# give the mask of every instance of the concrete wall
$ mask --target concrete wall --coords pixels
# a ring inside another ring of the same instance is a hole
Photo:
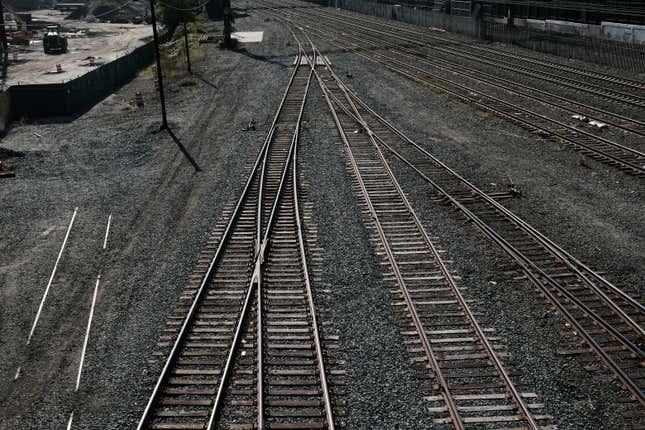
[[[16,85],[9,88],[11,116],[14,120],[25,116],[30,117],[58,116],[71,115],[85,111],[135,77],[138,71],[151,63],[154,57],[153,43],[150,42],[113,61],[100,66],[88,73],[68,82],[57,84]]]

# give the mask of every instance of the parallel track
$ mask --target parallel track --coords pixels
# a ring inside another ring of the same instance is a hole
[[[174,339],[174,344],[140,421],[138,429],[180,429],[251,428],[258,429],[335,428],[324,363],[322,346],[308,273],[298,205],[295,158],[302,115],[313,70],[300,49],[288,86],[264,144],[201,283],[183,296],[185,305],[177,309],[174,321],[183,321]]]
[[[517,264],[542,295],[564,316],[589,347],[626,388],[635,400],[644,405],[643,385],[644,381],[642,344],[645,338],[642,326],[645,321],[645,309],[641,303],[611,283],[562,249],[496,201],[478,189],[403,134],[372,110],[345,86],[337,76],[333,75],[335,81],[352,100],[351,105],[335,94],[330,95],[335,103],[358,124],[365,129],[365,134],[372,136],[378,151],[384,151],[390,159],[398,160],[425,179],[434,188],[441,200],[453,205],[482,232],[502,248]]]
[[[435,32],[421,31],[411,26],[362,14],[343,11],[331,11],[321,8],[313,9],[307,8],[307,14],[314,14],[319,18],[328,18],[340,23],[356,26],[363,31],[375,31],[391,40],[398,40],[404,43],[430,48],[429,52],[435,56],[439,53],[469,61],[499,67],[512,73],[535,78],[566,88],[582,91],[612,100],[617,103],[645,107],[645,82],[627,79],[574,67],[516,54],[470,42],[465,42],[456,38],[440,36]]]
[[[375,149],[370,133],[355,133],[356,122],[332,101],[347,96],[331,75],[329,69],[318,72],[319,81],[333,114],[336,126],[346,147],[353,171],[370,214],[373,225],[385,253],[405,311],[407,326],[404,333],[412,355],[412,359],[420,373],[431,372],[432,381],[424,386],[424,394],[438,428],[470,429],[475,428],[516,428],[517,423],[529,429],[556,428],[548,424],[550,417],[538,413],[542,405],[528,402],[536,395],[521,392],[501,361],[501,347],[488,329],[481,326],[435,246],[424,229],[379,150]]]
[[[527,100],[567,112],[558,118],[562,121],[568,121],[571,114],[585,115],[589,120],[594,120],[605,123],[622,131],[641,137],[645,137],[645,122],[640,120],[574,100],[550,91],[539,88],[530,82],[525,83],[518,79],[507,79],[498,75],[493,71],[482,70],[481,65],[484,60],[480,60],[477,65],[457,64],[452,60],[426,54],[413,45],[405,46],[387,41],[383,41],[381,37],[371,35],[365,31],[350,29],[346,27],[332,27],[339,31],[343,31],[343,40],[351,40],[365,49],[374,52],[380,53],[385,56],[390,53],[395,53],[397,57],[408,60],[409,64],[417,64],[421,66],[430,66],[435,71],[440,73],[448,71],[454,76],[464,79],[472,85],[483,85],[489,90],[505,92],[514,97],[521,97],[521,103]],[[498,70],[498,65],[493,61],[487,60],[485,63]]]
[[[582,153],[619,169],[629,174],[640,176],[645,176],[645,154],[641,152],[598,135],[568,124],[561,119],[549,114],[540,114],[524,107],[520,99],[528,94],[519,87],[510,90],[511,95],[504,97],[490,93],[490,86],[497,91],[501,85],[488,80],[489,94],[481,89],[446,77],[440,72],[432,71],[416,64],[421,60],[415,59],[404,61],[402,59],[414,57],[410,54],[400,50],[381,52],[382,46],[376,46],[374,41],[357,35],[331,33],[328,29],[310,28],[311,32],[321,35],[326,40],[344,50],[350,50],[359,56],[386,66],[391,70],[422,84],[431,86],[467,102],[506,118],[530,130],[538,132],[546,137],[559,139],[571,145]],[[528,96],[554,109],[559,109],[569,113],[578,112],[586,113],[591,117],[608,114],[600,118],[619,128],[623,128],[634,135],[642,136],[644,130],[642,122],[587,106],[581,106],[576,102],[557,96],[545,96],[540,93]],[[287,16],[296,17],[300,20],[303,16],[294,14],[290,11],[278,11]],[[477,77],[478,86],[482,84],[482,77]]]

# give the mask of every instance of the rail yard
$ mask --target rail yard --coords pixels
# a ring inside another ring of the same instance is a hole
[[[398,4],[381,15],[297,0],[233,0],[235,47],[226,50],[221,20],[200,22],[193,52],[187,35],[164,41],[164,55],[199,52],[181,71],[168,61],[156,61],[93,106],[70,115],[15,117],[0,145],[0,429],[236,429],[480,429],[484,430],[645,429],[645,95],[645,69],[623,56],[645,47],[617,48],[601,62],[583,61],[439,27],[406,22]],[[467,2],[435,2],[427,16],[447,13],[442,5]]]

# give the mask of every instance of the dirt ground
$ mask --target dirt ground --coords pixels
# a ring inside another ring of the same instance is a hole
[[[0,157],[14,169],[17,177],[0,181],[0,430],[64,428],[73,411],[73,429],[122,429],[135,427],[157,375],[148,361],[205,242],[224,208],[238,197],[245,169],[255,158],[283,92],[296,49],[288,31],[279,23],[239,2],[236,30],[264,32],[263,43],[243,44],[238,51],[219,50],[215,45],[203,45],[204,58],[192,64],[196,74],[180,73],[168,82],[169,121],[175,136],[202,168],[197,173],[166,132],[159,132],[159,108],[150,73],[145,72],[79,118],[58,118],[27,124],[15,124],[0,144]],[[561,246],[620,284],[641,291],[645,288],[644,184],[591,160],[587,169],[578,168],[576,153],[562,150],[504,122],[478,114],[354,56],[330,49],[327,54],[339,71],[352,71],[348,83],[376,110],[484,190],[491,190],[511,178],[523,193],[507,205]],[[344,166],[344,156],[317,88],[313,90],[303,126],[302,167],[309,176],[308,195],[322,248],[322,283],[332,291],[331,309],[348,363],[348,429],[396,428],[401,429],[430,428],[430,417],[416,389],[418,383],[409,367],[387,291]],[[557,317],[535,301],[528,283],[497,276],[498,268],[507,263],[491,244],[480,238],[453,211],[431,204],[427,190],[409,171],[395,165],[412,203],[455,265],[469,294],[509,347],[510,363],[524,374],[521,382],[539,395],[560,429],[622,429],[620,389],[614,384],[594,378],[573,360],[558,356],[557,351],[570,337]],[[27,346],[29,333],[75,208],[77,215],[32,340]],[[96,279],[101,278],[80,386],[75,390],[79,361]],[[129,104],[138,90],[144,94],[145,108],[136,109]],[[109,215],[113,215],[106,250],[102,250]],[[244,130],[252,118],[258,130]]]
[[[0,237],[0,340],[0,404],[0,429],[63,428],[74,410],[74,428],[119,429],[131,426],[138,418],[155,375],[147,375],[147,367],[166,319],[186,282],[200,251],[225,204],[235,200],[241,188],[245,165],[254,160],[284,89],[294,53],[283,28],[273,25],[261,44],[244,46],[236,52],[220,50],[215,44],[204,45],[205,58],[194,64],[195,75],[180,74],[168,82],[167,94],[169,119],[173,132],[202,169],[197,174],[167,132],[158,133],[161,112],[149,70],[79,118],[59,118],[31,124],[15,124],[0,144],[2,159],[14,169],[17,180],[4,180],[0,186]],[[79,212],[31,344],[27,347],[26,340],[75,207]],[[95,280],[100,270],[101,281],[80,389],[73,391]],[[238,29],[255,30],[265,26],[260,20],[239,18]],[[144,94],[145,108],[133,110],[129,105],[138,90]],[[106,252],[100,250],[109,214],[113,216]],[[258,131],[242,131],[253,118]],[[18,366],[21,370],[20,377],[13,382]]]
[[[54,55],[47,55],[43,52],[42,33],[37,33],[28,48],[13,48],[18,56],[16,61],[11,53],[5,87],[20,84],[34,84],[59,82],[73,79],[90,71],[95,67],[119,57],[142,45],[152,37],[152,27],[147,25],[100,23],[101,22],[90,23],[82,21],[64,19],[68,13],[55,10],[39,10],[32,12],[32,19],[62,26],[64,35],[68,37],[68,52]],[[95,66],[90,65],[88,57],[95,57]],[[58,74],[56,64],[61,64],[62,72]]]

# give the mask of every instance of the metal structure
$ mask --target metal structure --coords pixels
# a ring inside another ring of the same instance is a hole
[[[644,354],[640,346],[644,337],[645,308],[635,299],[565,251],[496,201],[467,181],[406,136],[372,110],[346,87],[342,92],[350,95],[343,112],[363,127],[377,151],[387,154],[390,160],[402,163],[415,171],[437,192],[438,198],[452,204],[486,236],[506,252],[542,296],[568,321],[588,347],[625,388],[638,403],[645,404],[640,367]],[[331,38],[329,33],[317,31],[310,26],[307,32],[317,34],[341,48],[353,50],[356,54],[389,66],[365,46],[358,46],[352,42],[351,27],[344,27],[342,40]],[[292,24],[302,26],[303,15],[293,11],[281,9],[279,13]],[[419,82],[434,86],[434,82],[415,75],[399,67],[398,72]],[[335,31],[331,19],[323,26],[329,31]],[[364,22],[360,22],[361,33],[365,35],[369,28]],[[325,13],[314,15],[317,22],[324,22]],[[342,104],[340,96],[336,96],[336,105]],[[382,158],[381,163],[388,163]]]
[[[456,429],[465,429],[474,424],[487,423],[502,427],[508,422],[520,422],[528,428],[535,430],[547,424],[548,417],[532,413],[501,362],[496,349],[460,291],[452,275],[411,206],[376,143],[374,133],[365,123],[357,105],[353,101],[343,83],[328,67],[320,73],[319,82],[324,91],[338,130],[345,144],[353,171],[394,275],[423,352],[414,356],[413,360],[427,362],[439,387],[435,390],[428,389],[425,397],[430,403],[430,409],[438,415],[433,421],[437,424],[450,423]],[[357,134],[352,132],[356,125],[362,126],[366,132]]]

